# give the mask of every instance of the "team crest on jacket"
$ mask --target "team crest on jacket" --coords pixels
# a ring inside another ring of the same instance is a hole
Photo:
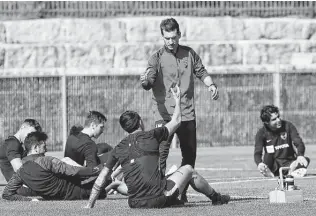
[[[287,138],[287,133],[286,132],[282,132],[280,136],[283,140],[286,140]]]

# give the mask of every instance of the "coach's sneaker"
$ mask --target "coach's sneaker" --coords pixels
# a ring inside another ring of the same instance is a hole
[[[215,194],[211,196],[210,195],[211,202],[212,200],[212,205],[220,205],[227,204],[230,200],[230,196],[228,195],[221,195],[220,193],[216,193],[215,191]]]

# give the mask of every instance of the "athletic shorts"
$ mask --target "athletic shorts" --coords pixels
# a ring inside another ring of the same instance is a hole
[[[176,200],[179,194],[179,190],[175,190],[171,193],[167,193],[174,189],[175,184],[176,183],[171,180],[167,180],[166,183],[165,189],[165,193],[161,194],[158,195],[153,198],[132,199],[130,199],[129,198],[128,203],[131,208],[160,208],[169,207],[175,204],[175,200]],[[167,194],[168,194],[168,196],[164,195]]]

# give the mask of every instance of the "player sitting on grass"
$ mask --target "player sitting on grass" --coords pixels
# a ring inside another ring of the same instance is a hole
[[[305,150],[305,146],[295,126],[290,122],[281,119],[278,107],[273,105],[269,105],[262,108],[260,116],[264,126],[257,132],[255,139],[254,159],[260,172],[267,177],[279,176],[279,167],[291,167],[288,173],[295,177],[302,177],[306,174],[310,159],[304,156]],[[264,155],[262,159],[263,149],[264,151]]]
[[[91,138],[98,138],[103,132],[105,124],[107,120],[105,116],[101,113],[97,111],[90,111],[86,118],[85,122],[84,127],[78,126],[74,126],[71,128],[71,132],[68,138],[66,143],[64,157],[71,159],[83,167],[84,163],[87,167],[94,167],[102,163],[102,164],[106,162],[108,157],[108,153],[112,150],[111,146],[105,143],[97,144]]]
[[[27,156],[23,158],[23,164],[13,175],[3,191],[2,198],[7,200],[28,201],[33,199],[23,196],[17,194],[17,190],[24,184],[34,191],[35,191],[38,196],[48,200],[71,200],[88,199],[93,183],[81,185],[81,177],[97,176],[100,172],[100,167],[91,168],[93,167],[78,167],[69,165],[56,158],[49,156],[45,156],[47,135],[42,132],[31,132],[26,138],[24,144],[27,152]],[[101,198],[106,197],[106,191],[102,189]]]
[[[179,204],[178,196],[183,190],[189,184],[197,191],[209,197],[214,205],[229,203],[230,197],[227,195],[222,195],[218,193],[210,186],[206,180],[193,169],[191,165],[184,165],[168,177],[163,176],[159,168],[159,147],[160,143],[167,143],[161,141],[166,141],[170,135],[172,135],[181,123],[180,96],[180,90],[177,85],[175,92],[172,88],[170,93],[171,98],[173,94],[175,102],[175,109],[171,121],[164,126],[153,129],[149,131],[144,131],[143,121],[137,113],[132,111],[126,111],[120,117],[120,123],[123,129],[130,134],[120,142],[113,150],[108,161],[95,182],[86,208],[92,208],[102,188],[114,165],[119,162],[122,167],[124,177],[128,190],[128,203],[131,208],[160,208]]]
[[[42,129],[40,125],[36,120],[32,119],[25,119],[24,121],[17,132],[16,132],[14,136],[9,136],[5,141],[5,142],[0,144],[0,167],[1,171],[7,182],[8,182],[16,170],[18,170],[22,165],[22,160],[21,160],[25,155],[25,151],[23,147],[23,143],[25,139],[28,134],[34,131],[41,131]]]

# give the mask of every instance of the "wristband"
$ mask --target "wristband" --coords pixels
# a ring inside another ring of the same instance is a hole
[[[217,85],[214,83],[213,83],[209,86],[210,88],[213,84],[217,89]]]

